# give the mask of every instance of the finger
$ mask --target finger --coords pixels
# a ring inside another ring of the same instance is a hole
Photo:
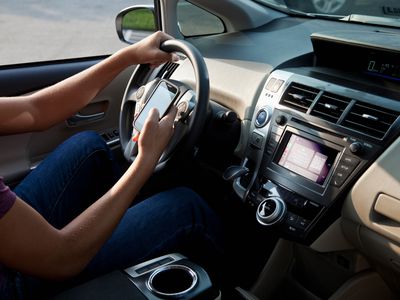
[[[139,140],[140,132],[137,132],[137,134],[136,132],[132,138],[132,141],[135,142],[137,142]]]
[[[153,67],[157,67],[166,62],[166,61],[177,62],[180,60],[179,56],[175,53],[170,53],[160,50],[161,51],[162,51],[157,58],[158,59],[150,63],[150,66]]]
[[[177,111],[177,107],[174,105],[172,105],[168,112],[160,121],[161,122],[159,123],[164,122],[171,125],[173,124],[176,117]]]
[[[165,41],[170,39],[174,39],[175,38],[170,35],[164,32],[160,31],[160,34],[158,35],[160,43],[160,44]]]
[[[171,61],[174,62],[178,62],[180,60],[179,56],[175,53],[171,53]]]
[[[160,118],[159,112],[158,109],[153,107],[153,108],[150,109],[148,116],[146,121],[153,121],[158,122]]]

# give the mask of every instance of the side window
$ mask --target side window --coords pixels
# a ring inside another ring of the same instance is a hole
[[[0,14],[0,38],[1,42],[0,53],[0,66],[45,61],[104,55],[110,54],[125,46],[118,38],[115,26],[115,17],[124,8],[137,4],[154,5],[154,0],[85,1],[64,1],[30,0],[23,1],[7,0],[2,0]]]
[[[225,32],[225,27],[221,19],[211,13],[184,0],[179,0],[177,10],[178,25],[182,34],[187,37],[191,36],[208,35],[217,34]]]

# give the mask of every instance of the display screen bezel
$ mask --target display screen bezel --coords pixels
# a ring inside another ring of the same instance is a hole
[[[287,173],[302,179],[303,180],[310,183],[310,184],[322,187],[326,186],[336,165],[341,148],[335,146],[331,143],[313,136],[304,133],[291,131],[287,130],[283,135],[283,137],[280,142],[273,158],[273,163],[279,168],[283,170]],[[323,152],[319,152],[329,157],[325,163],[329,165],[329,169],[326,173],[326,175],[323,180],[319,180],[315,181],[291,169],[287,168],[279,163],[285,150],[287,147],[290,140],[293,136],[297,136],[308,141],[313,143]]]

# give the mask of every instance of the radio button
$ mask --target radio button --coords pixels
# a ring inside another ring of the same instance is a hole
[[[336,172],[333,177],[332,184],[335,186],[340,187],[344,182],[347,178],[348,174],[346,174],[342,172]]]
[[[346,164],[339,164],[337,168],[337,171],[346,174],[347,177],[351,172],[352,170],[352,167]]]
[[[344,182],[358,165],[360,161],[359,159],[351,156],[345,155],[344,155],[341,160],[335,172],[333,177],[332,184],[335,186],[341,186]]]
[[[353,171],[357,165],[361,161],[358,158],[347,155],[343,155],[342,160],[341,158],[341,163],[347,165],[352,168]]]

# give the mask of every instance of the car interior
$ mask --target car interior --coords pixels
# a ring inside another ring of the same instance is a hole
[[[104,139],[123,165],[134,161],[137,145],[131,140],[133,116],[148,100],[161,81],[173,86],[179,113],[176,122],[176,134],[161,159],[154,174],[141,191],[139,199],[174,186],[188,186],[202,196],[221,218],[224,226],[224,259],[219,267],[225,283],[218,286],[202,267],[179,253],[172,253],[98,278],[60,294],[56,299],[305,299],[309,300],[326,299],[398,299],[400,295],[400,27],[400,5],[392,1],[337,1],[334,11],[323,11],[320,1],[226,0],[155,0],[153,5],[137,5],[122,10],[116,17],[116,37],[130,44],[139,37],[160,29],[176,38],[160,45],[161,49],[178,54],[180,60],[152,68],[147,65],[132,66],[120,74],[80,112],[48,130],[0,137],[0,146],[14,151],[3,151],[0,156],[1,173],[9,186],[15,185],[63,140],[80,131],[95,129]],[[0,67],[0,92],[5,96],[30,93],[60,81],[101,61],[104,56]],[[152,28],[139,28],[128,20],[151,17]],[[369,16],[364,11],[379,12]]]

